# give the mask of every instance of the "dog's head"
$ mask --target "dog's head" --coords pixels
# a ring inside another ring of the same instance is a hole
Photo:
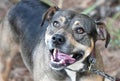
[[[110,36],[108,32],[105,27],[104,23],[100,22],[95,22],[93,19],[86,15],[80,14],[74,11],[68,10],[62,10],[56,7],[51,7],[44,15],[42,24],[44,24],[44,21],[47,20],[48,20],[49,24],[47,28],[47,30],[45,36],[45,41],[48,48],[51,54],[51,62],[50,64],[53,69],[59,70],[63,69],[68,66],[72,65],[78,61],[82,63],[91,53],[93,50],[95,45],[94,45],[97,40],[106,40],[106,42],[105,46],[107,47],[108,44],[110,39]]]

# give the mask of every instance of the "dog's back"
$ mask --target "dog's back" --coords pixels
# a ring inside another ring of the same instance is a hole
[[[14,35],[14,39],[17,43],[21,43],[22,56],[26,65],[27,65],[29,70],[32,69],[32,60],[29,58],[32,58],[32,54],[31,54],[33,50],[37,43],[38,42],[42,39],[43,32],[44,32],[47,26],[40,27],[40,23],[42,18],[43,13],[49,8],[49,6],[40,2],[39,0],[23,0],[21,1],[10,10],[8,17],[9,23],[10,21],[11,28],[15,36]]]

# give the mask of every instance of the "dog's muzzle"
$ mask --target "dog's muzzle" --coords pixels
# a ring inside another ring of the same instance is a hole
[[[63,69],[68,66],[74,63],[83,57],[84,53],[83,51],[80,51],[73,54],[67,54],[62,52],[58,49],[55,48],[55,49],[50,50],[51,56],[51,65],[50,63],[51,67],[52,68],[56,70],[60,70]]]
[[[72,52],[73,50],[72,48],[69,52],[67,51],[63,48],[66,44],[67,40],[66,42],[67,39],[62,35],[58,34],[54,34],[51,38],[50,40],[49,38],[49,44],[47,44],[49,48],[50,45],[49,51],[50,51],[51,58],[50,61],[51,59],[50,64],[51,68],[55,70],[61,70],[70,65],[81,59],[84,55],[85,52],[83,50],[79,50],[74,52]],[[68,49],[70,48],[65,48]]]

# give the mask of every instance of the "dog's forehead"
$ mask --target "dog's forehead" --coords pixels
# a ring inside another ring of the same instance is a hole
[[[75,27],[79,26],[83,28],[87,33],[90,33],[96,30],[96,25],[94,20],[90,17],[86,15],[82,14],[78,14],[72,19],[71,24],[74,28]]]
[[[68,20],[73,18],[75,16],[76,12],[69,10],[60,10],[58,11],[54,14],[53,19],[60,18],[60,17],[64,18]]]

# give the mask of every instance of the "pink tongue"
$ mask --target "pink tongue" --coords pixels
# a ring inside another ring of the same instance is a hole
[[[60,60],[58,61],[64,60],[65,63],[67,63],[71,64],[75,62],[75,59],[71,57],[67,54],[63,53],[61,53],[57,50],[53,50],[55,51],[54,54],[54,59]]]

